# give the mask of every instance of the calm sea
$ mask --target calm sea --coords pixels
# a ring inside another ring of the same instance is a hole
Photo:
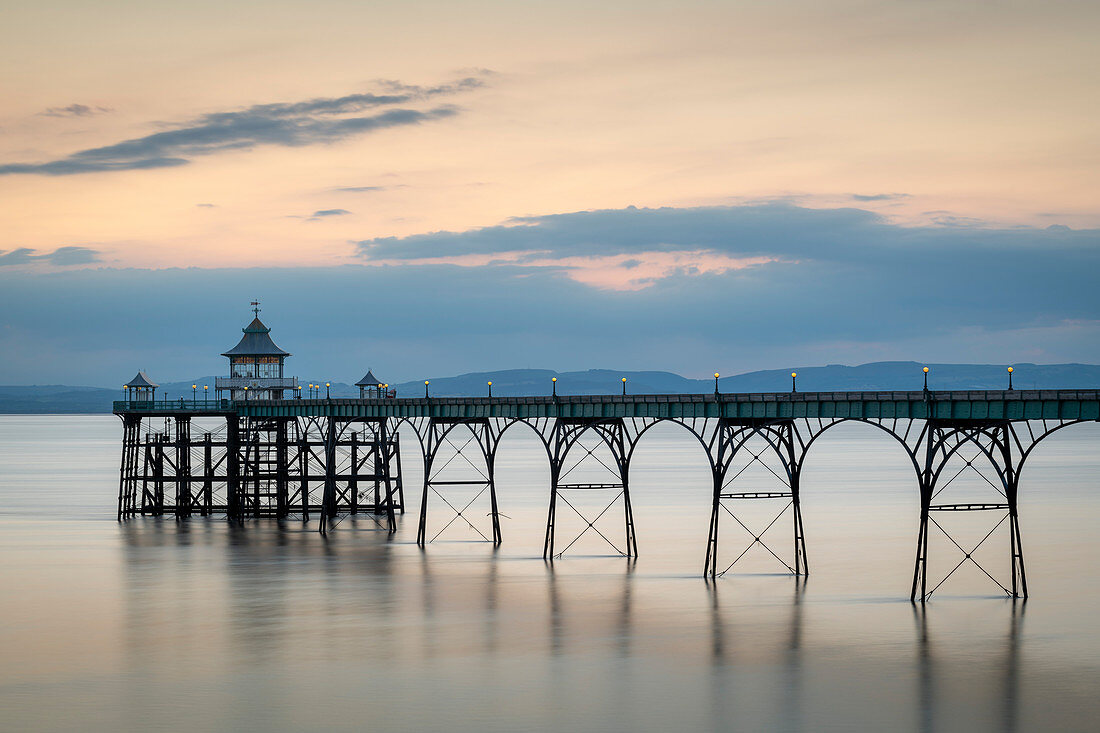
[[[327,540],[299,522],[140,519],[119,525],[114,519],[121,424],[111,416],[0,416],[0,728],[7,730],[139,731],[318,730],[483,731],[579,731],[858,730],[925,731],[1097,730],[1100,704],[1100,424],[1064,429],[1041,446],[1022,476],[1021,515],[1031,600],[1013,604],[977,569],[966,562],[921,612],[908,603],[918,516],[914,478],[897,443],[866,425],[841,426],[815,444],[803,474],[803,502],[811,575],[802,585],[758,545],[713,585],[700,579],[709,514],[709,483],[701,449],[674,429],[652,432],[638,449],[631,476],[640,558],[629,564],[591,530],[550,567],[541,558],[549,475],[539,445],[519,432],[506,436],[497,467],[504,542],[497,552],[459,519],[423,551],[415,545],[415,510],[406,515],[393,539],[367,519],[342,520]],[[973,556],[1004,583],[1008,542],[1002,525]],[[990,513],[971,513],[946,527],[968,551],[992,526]],[[965,556],[942,535],[933,534],[932,575],[941,577]],[[724,566],[753,541],[727,514],[722,529]],[[764,527],[783,505],[760,502],[735,510],[749,528]],[[790,524],[785,516],[762,536],[781,557],[790,557]],[[595,525],[621,547],[622,512],[616,504]],[[409,507],[419,507],[419,471],[405,435]],[[562,509],[558,548],[586,526],[572,510]],[[593,517],[614,494],[575,496],[580,513]],[[431,496],[432,534],[452,516],[444,502]],[[484,496],[466,513],[474,524],[487,522]],[[962,475],[958,489],[979,492],[982,477]],[[470,498],[457,490],[446,498],[460,508]]]

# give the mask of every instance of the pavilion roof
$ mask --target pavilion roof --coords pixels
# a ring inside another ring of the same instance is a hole
[[[221,355],[228,357],[237,356],[290,356],[291,354],[281,349],[275,345],[270,336],[270,329],[263,324],[257,316],[249,325],[242,330],[244,335],[237,345]]]
[[[124,386],[131,388],[155,388],[159,386],[158,384],[152,382],[144,371],[140,371]]]
[[[368,370],[367,374],[355,384],[355,386],[364,387],[372,387],[381,386],[383,383],[374,376],[371,370]]]

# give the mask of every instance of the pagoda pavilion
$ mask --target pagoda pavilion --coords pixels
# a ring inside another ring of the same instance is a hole
[[[127,396],[127,400],[134,402],[152,402],[155,398],[155,390],[159,385],[152,382],[144,371],[140,371],[124,386]]]
[[[255,317],[249,325],[242,329],[244,335],[236,346],[222,354],[230,360],[230,376],[216,378],[215,389],[219,400],[227,391],[231,400],[278,399],[294,396],[298,390],[297,378],[284,376],[284,359],[292,354],[277,347],[270,336],[270,330],[259,318],[259,303],[254,300],[252,304]]]
[[[367,374],[354,385],[360,388],[360,398],[383,398],[387,397],[387,389],[388,385],[383,383],[374,376],[371,370],[368,370]]]

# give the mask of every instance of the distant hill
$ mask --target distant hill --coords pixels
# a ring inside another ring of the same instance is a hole
[[[691,379],[669,372],[638,372],[607,370],[593,370],[561,373],[548,370],[523,369],[473,373],[452,377],[431,379],[430,390],[433,396],[478,396],[487,394],[487,381],[493,381],[493,396],[541,395],[550,393],[552,377],[558,377],[558,394],[582,395],[619,393],[622,388],[621,377],[627,377],[627,390],[633,394],[711,393],[714,389],[713,379]],[[855,366],[833,365],[762,371],[719,377],[720,390],[724,392],[782,392],[791,389],[791,371],[797,372],[798,391],[920,390],[923,385],[922,365],[915,362],[877,362]],[[1014,365],[1014,386],[1020,389],[1100,388],[1100,365],[1073,364],[1039,365],[1024,363]],[[929,386],[935,390],[1002,389],[1008,386],[1006,367],[1001,365],[956,364],[930,364]],[[422,381],[397,384],[399,396],[422,396],[424,385]]]
[[[488,380],[493,382],[493,396],[549,395],[552,377],[557,377],[559,395],[617,394],[622,390],[621,377],[627,377],[627,389],[630,394],[712,393],[714,386],[713,379],[690,379],[670,372],[599,370],[564,372],[536,369],[517,369],[430,378],[431,396],[485,396]],[[797,368],[799,391],[920,390],[923,383],[921,365],[915,362],[878,362],[855,366],[833,365]],[[110,413],[112,400],[121,399],[122,390],[60,385],[0,386],[0,413],[15,414],[42,413]],[[1015,365],[1014,385],[1020,389],[1100,388],[1100,365],[1076,364],[1039,365],[1023,363]],[[929,386],[935,390],[1002,389],[1007,386],[1007,374],[1004,365],[956,364],[930,364]],[[720,388],[724,393],[789,391],[791,384],[790,369],[749,372],[720,378]],[[208,376],[185,382],[165,383],[158,388],[158,397],[190,399],[192,383],[197,385],[200,399],[203,385],[209,385],[212,398],[214,377]],[[391,385],[401,398],[423,396],[423,380]],[[332,383],[329,391],[332,397],[358,397],[358,388],[344,383]],[[310,379],[300,379],[304,394]]]

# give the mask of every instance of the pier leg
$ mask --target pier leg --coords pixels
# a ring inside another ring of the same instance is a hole
[[[275,437],[276,443],[276,475],[275,479],[276,489],[276,516],[280,519],[286,518],[289,514],[289,468],[288,421],[284,419],[277,420]]]
[[[203,453],[203,481],[201,511],[201,516],[208,516],[212,514],[213,510],[213,482],[214,474],[212,435],[208,431],[204,436]]]
[[[227,520],[241,520],[241,501],[242,487],[241,483],[240,446],[240,429],[239,418],[235,415],[227,416],[227,451],[226,455],[227,507]]]
[[[350,451],[350,474],[348,480],[348,492],[349,510],[351,515],[357,515],[359,507],[358,476],[360,472],[358,432],[353,431],[350,436],[351,440]],[[378,506],[378,492],[376,483],[375,490],[375,505]]]
[[[489,487],[491,507],[491,513],[493,541],[495,545],[501,544],[502,540],[495,480],[495,451],[486,455],[489,480]]]
[[[396,533],[397,528],[394,504],[394,489],[390,471],[390,463],[389,459],[390,451],[386,421],[382,420],[378,425],[377,442],[375,448],[376,461],[374,470],[376,474],[381,473],[385,491],[385,508],[388,524],[388,530],[390,534]],[[376,512],[378,511],[376,498]]]
[[[134,484],[135,457],[138,449],[138,443],[141,419],[139,416],[123,415],[123,443],[120,470],[117,516],[118,522],[132,515],[132,488]]]
[[[192,480],[190,462],[190,417],[177,417],[175,421],[176,429],[175,481],[176,485],[175,514],[177,520],[190,517],[192,509]]]
[[[395,484],[399,509],[401,514],[405,514],[405,498],[403,490],[403,472],[401,462],[401,457],[399,437],[398,433],[394,432],[390,442],[392,453],[396,468]],[[390,458],[388,453],[386,457],[388,467]],[[383,423],[384,428],[386,423]]]
[[[1005,425],[1001,438],[1006,477],[1006,499],[1009,507],[1011,568],[1011,594],[1013,598],[1028,598],[1028,594],[1018,514],[1018,467],[1013,463],[1011,448],[1015,438],[1012,425]]]
[[[434,451],[430,440],[424,460],[424,474],[423,487],[418,525],[417,544],[423,547],[426,541],[426,525],[428,502],[428,494],[430,490],[430,475],[434,458]]]
[[[800,500],[800,463],[796,454],[794,423],[786,423],[784,441],[787,454],[786,458],[791,494],[794,537],[794,574],[808,576],[809,572],[805,540],[805,535]]]
[[[336,418],[329,417],[327,426],[325,450],[325,481],[321,513],[320,526],[321,535],[327,534],[328,526],[337,515],[336,480],[335,476],[336,470]]]
[[[551,463],[551,478],[550,495],[544,544],[544,560],[553,560],[554,554],[555,530],[558,487],[561,466],[559,460],[555,457]]]
[[[717,578],[718,541],[719,537],[719,514],[721,510],[721,493],[724,483],[724,470],[720,463],[712,470],[713,487],[712,509],[704,568],[704,577]]]
[[[303,523],[309,522],[310,510],[309,482],[308,478],[310,447],[308,441],[307,430],[301,429],[299,434],[298,453],[298,467],[300,478],[300,502],[303,519]]]

